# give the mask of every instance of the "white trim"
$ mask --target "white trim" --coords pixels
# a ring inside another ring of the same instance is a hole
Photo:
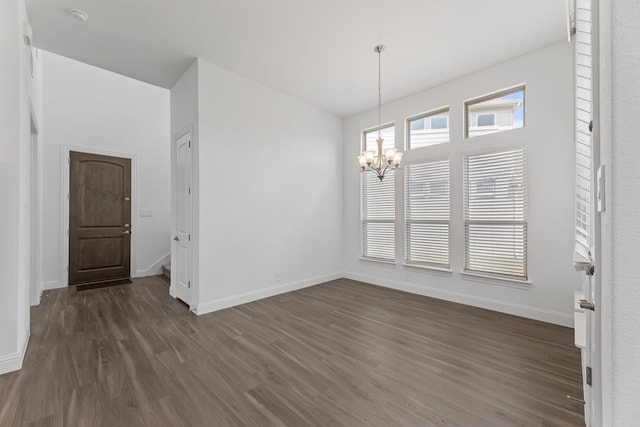
[[[568,314],[554,311],[486,298],[476,296],[463,293],[440,289],[423,285],[419,285],[387,279],[381,279],[365,275],[353,273],[344,273],[346,278],[384,287],[458,303],[495,311],[541,321],[573,328],[574,322],[574,318],[573,313]]]
[[[360,256],[359,259],[361,261],[370,262],[387,265],[392,266],[396,266],[398,261],[394,260],[388,260],[380,258],[370,257]]]
[[[40,287],[39,291],[36,296],[32,295],[31,296],[31,306],[37,306],[40,304],[42,297],[44,291],[42,282],[40,282]]]
[[[161,274],[162,272],[162,266],[167,263],[171,261],[171,252],[169,252],[163,256],[150,266],[148,268],[144,269],[137,270],[134,277],[143,277]]]
[[[28,333],[25,338],[22,348],[17,352],[0,358],[0,375],[19,370],[22,368],[23,363],[26,352],[29,342],[30,337],[30,333]]]
[[[53,281],[48,281],[42,282],[42,289],[45,290],[50,290],[63,288],[66,286],[62,285],[62,284],[60,280],[55,280]]]
[[[517,288],[522,289],[528,289],[532,283],[531,281],[505,277],[495,276],[489,274],[485,274],[468,271],[461,271],[460,273],[465,280],[478,281],[486,284],[490,284],[503,285]]]
[[[293,291],[345,277],[343,273],[333,273],[328,275],[319,276],[275,286],[240,294],[225,297],[199,304],[196,309],[192,310],[196,315],[201,315],[247,303],[284,293]]]
[[[137,183],[137,158],[135,154],[105,150],[97,148],[66,145],[62,145],[62,191],[61,240],[63,243],[63,249],[61,252],[61,272],[60,279],[61,287],[68,287],[68,273],[67,268],[69,261],[69,240],[67,232],[69,225],[69,201],[67,197],[69,190],[69,178],[70,172],[68,159],[71,151],[130,159],[131,161],[131,219],[132,233],[130,253],[130,274],[137,271],[137,262],[138,222]]]
[[[402,266],[411,269],[423,270],[424,271],[438,273],[446,273],[446,277],[453,273],[453,270],[450,268],[439,267],[427,265],[415,264],[407,263],[403,263]]]

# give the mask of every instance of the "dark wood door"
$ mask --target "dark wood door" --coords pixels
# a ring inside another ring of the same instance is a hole
[[[131,209],[131,163],[130,159],[75,152],[70,152],[69,233],[69,285],[107,281],[130,277]]]

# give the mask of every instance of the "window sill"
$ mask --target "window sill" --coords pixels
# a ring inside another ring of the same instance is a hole
[[[430,266],[417,264],[403,263],[402,266],[408,268],[413,269],[424,270],[432,272],[443,273],[449,273],[450,275],[454,271],[449,268]]]
[[[459,274],[461,274],[465,280],[477,281],[485,284],[489,284],[510,287],[520,289],[528,289],[532,283],[528,280],[522,280],[498,277],[494,276],[471,272],[463,271]]]
[[[395,260],[392,261],[390,260],[381,259],[377,258],[372,258],[360,256],[362,257],[358,258],[362,261],[370,262],[388,265],[390,266],[394,266],[397,264]]]

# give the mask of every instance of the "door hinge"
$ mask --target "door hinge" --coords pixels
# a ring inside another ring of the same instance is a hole
[[[191,192],[191,187],[188,187],[188,193],[190,196]]]
[[[587,366],[586,368],[586,372],[585,377],[586,375],[585,381],[587,385],[591,386],[592,384],[592,368]]]
[[[188,237],[188,241],[191,241],[191,236],[189,233]]]
[[[188,280],[188,288],[190,288],[191,284],[190,280],[189,282]]]
[[[188,148],[191,148],[191,141],[189,141],[188,144]]]
[[[70,200],[70,193],[67,194],[67,199]]]

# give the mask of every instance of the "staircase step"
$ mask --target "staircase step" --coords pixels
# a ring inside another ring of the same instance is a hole
[[[162,266],[163,274],[165,276],[170,279],[171,275],[171,265],[170,263]]]

